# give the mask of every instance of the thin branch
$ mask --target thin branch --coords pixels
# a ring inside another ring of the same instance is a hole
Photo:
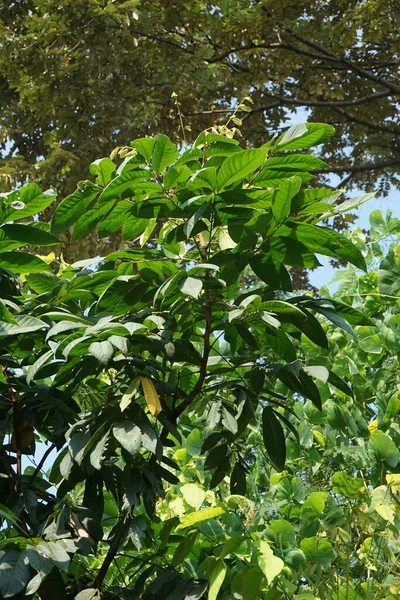
[[[28,486],[31,486],[36,478],[40,472],[46,460],[52,451],[56,448],[56,444],[52,443],[45,452],[28,482]]]
[[[398,135],[400,132],[400,127],[388,127],[362,118],[352,114],[342,109],[337,107],[333,107],[333,110],[339,114],[340,114],[346,118],[350,121],[360,124],[370,129],[373,129],[387,133]]]
[[[353,106],[367,103],[381,98],[391,96],[390,92],[386,91],[373,94],[351,100],[333,101],[317,101],[286,97],[287,96],[281,96],[267,92],[262,91],[261,93],[266,96],[276,99],[286,104],[291,104],[301,106],[308,106],[313,107],[315,106],[330,107]],[[257,110],[263,110],[262,106]]]
[[[357,165],[353,165],[332,167],[327,167],[311,171],[311,173],[316,174],[327,174],[334,173],[338,174],[343,173],[357,173],[370,171],[375,170],[380,170],[396,166],[400,166],[400,158],[387,161],[372,163],[366,163]]]
[[[119,528],[116,532],[110,544],[110,546],[99,571],[95,579],[93,584],[96,589],[100,590],[102,586],[108,570],[113,561],[117,554],[122,540],[132,520],[132,516],[127,514],[122,522],[120,523]]]

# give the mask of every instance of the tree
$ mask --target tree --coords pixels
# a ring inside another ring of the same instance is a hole
[[[372,440],[373,471],[365,455],[370,431],[363,411],[375,405],[362,396],[372,379],[353,373],[353,362],[376,353],[375,322],[385,339],[384,368],[396,370],[385,350],[396,350],[398,342],[397,311],[392,302],[383,327],[376,319],[386,305],[368,304],[371,316],[358,310],[358,288],[345,288],[355,296],[322,299],[290,292],[290,266],[315,267],[318,253],[344,259],[363,271],[366,265],[358,234],[352,240],[317,222],[366,200],[365,196],[340,205],[330,189],[305,187],[309,169],[321,167],[321,159],[298,151],[326,140],[334,131],[326,124],[297,125],[262,147],[242,151],[228,128],[201,133],[192,147],[181,154],[167,136],[136,139],[123,160],[98,159],[90,166],[91,178],[57,206],[50,225],[31,218],[54,201],[54,193],[43,192],[33,183],[2,196],[0,263],[2,281],[1,318],[1,507],[0,593],[3,598],[115,598],[244,598],[340,599],[352,586],[370,600],[377,590],[396,595],[395,569],[390,557],[398,551],[398,507],[391,495],[397,493],[398,452],[397,397],[387,403],[384,389]],[[121,227],[127,248],[69,266],[59,254],[57,236],[73,226],[72,238],[83,238],[96,228],[99,236],[108,236]],[[398,282],[384,261],[396,261],[394,247],[381,265],[380,285],[388,299],[397,293]],[[360,446],[352,460],[365,460],[361,484],[344,449],[350,438]],[[338,470],[348,465],[344,478],[334,476],[331,495],[317,465]],[[399,232],[397,222],[374,215],[375,231]],[[357,538],[361,523],[367,524],[372,542]],[[361,333],[362,349],[349,340],[354,326]],[[348,344],[348,358],[337,363],[334,356]],[[54,249],[47,255],[26,252],[27,247]],[[363,563],[377,570],[377,575],[362,575]],[[383,558],[381,532],[390,533]],[[48,456],[54,456],[50,472],[42,473]],[[357,286],[371,286],[368,275],[357,280]],[[36,466],[24,466],[31,455]]]
[[[211,4],[198,0],[189,3],[177,0],[173,2],[81,0],[52,1],[26,0],[18,3],[4,2],[1,12],[2,51],[0,101],[3,142],[3,171],[19,182],[27,177],[46,186],[51,183],[63,195],[70,192],[84,175],[86,162],[108,154],[114,146],[136,137],[163,130],[175,141],[183,142],[182,132],[177,131],[178,113],[171,92],[178,92],[185,124],[193,129],[186,134],[190,143],[209,122],[210,115],[219,123],[246,94],[253,99],[252,109],[237,115],[243,122],[244,142],[249,145],[260,145],[279,129],[288,113],[297,108],[307,109],[311,120],[332,123],[339,133],[324,148],[331,164],[317,169],[321,174],[335,173],[350,186],[365,188],[378,185],[384,193],[390,185],[398,185],[399,154],[398,85],[398,41],[399,17],[396,2],[377,0],[279,2],[232,0]]]

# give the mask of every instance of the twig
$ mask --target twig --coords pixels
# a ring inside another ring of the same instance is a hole
[[[37,466],[30,479],[29,478],[28,486],[30,487],[40,472],[46,460],[52,451],[56,448],[56,444],[52,443],[43,455]]]

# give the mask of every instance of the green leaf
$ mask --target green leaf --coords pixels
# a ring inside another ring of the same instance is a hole
[[[107,213],[112,209],[114,203],[112,200],[107,203],[100,205],[98,203],[92,208],[84,214],[76,222],[72,234],[71,241],[77,241],[88,235],[96,226]]]
[[[52,350],[50,350],[39,357],[29,368],[26,375],[26,381],[29,386],[37,373],[41,368],[44,365],[49,361],[54,354]]]
[[[375,447],[379,454],[384,460],[389,467],[396,467],[400,461],[400,453],[392,439],[388,435],[382,431],[378,430],[372,434],[368,445]]]
[[[98,230],[98,235],[100,239],[108,236],[118,230],[125,222],[129,217],[133,204],[130,200],[122,200],[117,202],[108,214],[104,218],[99,225]]]
[[[259,566],[263,572],[266,578],[269,586],[273,581],[281,572],[284,566],[284,562],[281,559],[274,555],[272,550],[269,545],[266,541],[260,541],[258,549],[257,562]]]
[[[191,277],[186,277],[179,282],[179,288],[183,294],[190,296],[196,299],[198,298],[200,294],[203,287],[203,282],[199,279]]]
[[[9,270],[19,274],[26,274],[43,271],[47,272],[51,271],[51,267],[45,262],[36,256],[35,256],[21,252],[15,252],[11,251],[9,252],[0,253],[0,268]]]
[[[329,165],[313,155],[307,154],[290,154],[284,155],[282,155],[269,158],[263,168],[266,169],[276,169],[293,170],[306,171],[326,167]]]
[[[14,525],[18,523],[18,519],[16,517],[14,513],[5,506],[2,504],[0,504],[0,519],[5,520]]]
[[[30,332],[37,331],[43,328],[48,328],[48,324],[40,319],[26,315],[16,315],[15,318],[16,323],[0,322],[0,336],[17,335]]]
[[[13,597],[24,589],[31,576],[29,561],[26,551],[14,550],[9,550],[2,555],[0,559],[0,593],[4,599]]]
[[[216,600],[222,585],[226,576],[227,568],[223,559],[218,559],[210,575],[209,580],[208,600]]]
[[[382,261],[378,272],[379,282],[379,289],[381,294],[385,294],[391,296],[400,296],[400,262],[397,252],[396,256],[394,250],[390,250],[387,256]]]
[[[177,148],[166,135],[160,134],[156,136],[153,150],[152,155],[152,165],[156,173],[159,174],[167,167],[179,158],[179,152]]]
[[[177,531],[182,529],[196,525],[204,520],[213,519],[225,513],[226,509],[222,507],[209,507],[196,512],[188,513],[180,517],[180,524],[177,528]]]
[[[183,226],[183,230],[186,236],[186,238],[190,238],[192,232],[195,226],[207,210],[209,208],[209,204],[210,203],[206,202],[200,206],[196,212],[185,222]]]
[[[82,192],[78,190],[64,199],[57,207],[54,213],[51,224],[51,233],[55,235],[62,233],[75,223],[82,214],[84,214],[87,208],[97,195],[99,191],[98,187],[94,185],[87,185]]]
[[[19,190],[18,199],[25,207],[20,210],[13,209],[12,206],[7,207],[1,214],[0,223],[4,223],[24,219],[27,217],[35,215],[42,211],[55,201],[56,195],[55,190],[48,190],[43,193],[39,186],[33,182],[24,186]]]
[[[116,168],[114,162],[109,158],[103,158],[95,160],[90,166],[89,170],[91,174],[96,176],[96,183],[102,186],[105,186],[109,183]]]
[[[275,415],[273,409],[268,406],[264,408],[262,415],[262,431],[264,444],[268,454],[273,462],[280,471],[284,470],[286,457],[286,447],[285,438],[282,426]]]
[[[381,485],[371,491],[370,495],[371,499],[371,506],[379,515],[379,516],[388,521],[393,525],[395,524],[396,512],[397,507],[395,503],[391,501],[392,498],[389,487],[385,485]]]
[[[199,532],[196,530],[189,533],[185,536],[177,547],[174,553],[172,558],[171,563],[174,567],[181,565],[184,559],[190,551],[194,544]]]
[[[129,421],[124,421],[114,425],[112,430],[114,436],[125,450],[127,450],[131,455],[135,456],[139,451],[141,447],[142,443],[142,433],[140,429],[133,423]]]
[[[330,566],[334,558],[334,551],[332,545],[326,540],[315,537],[311,537],[305,538],[300,542],[300,547],[306,557],[307,561],[318,563],[327,568]]]
[[[307,123],[303,125],[294,125],[279,138],[278,139],[276,144],[279,148],[279,150],[292,150],[311,147],[322,143],[326,141],[334,134],[335,130],[331,125],[316,123]]]
[[[344,472],[340,471],[333,474],[332,479],[333,489],[336,494],[340,494],[348,498],[362,499],[365,495],[366,489],[365,490],[363,479],[359,477],[354,477]]]
[[[59,244],[59,240],[50,234],[43,230],[33,226],[20,224],[5,224],[0,229],[0,252],[2,252],[28,245],[35,246],[50,246]]]
[[[117,200],[121,199],[124,192],[128,190],[132,191],[132,195],[134,195],[135,186],[139,185],[140,182],[151,178],[151,174],[148,170],[142,169],[138,169],[124,172],[120,175],[111,180],[101,193],[98,200],[99,205],[105,204],[111,200]]]
[[[102,342],[93,342],[89,347],[89,353],[96,357],[102,364],[106,365],[113,356],[114,350],[112,344],[108,341],[104,341]]]
[[[366,271],[366,266],[364,258],[360,250],[349,240],[346,237],[331,229],[319,226],[302,224],[293,226],[295,230],[293,236],[306,245],[311,251],[324,255],[344,259],[362,270]]]
[[[308,131],[305,123],[301,123],[299,124],[295,124],[290,127],[279,137],[276,144],[277,146],[289,143],[289,142],[305,135]]]
[[[266,156],[266,151],[262,149],[256,149],[254,150],[246,150],[239,152],[233,154],[226,159],[218,173],[217,182],[217,187],[219,191],[221,191],[233,183],[245,177],[254,172],[257,168],[261,166],[265,160]]]
[[[275,220],[279,223],[285,220],[288,216],[290,214],[292,198],[297,194],[301,187],[302,182],[300,178],[296,176],[288,178],[284,181],[274,193],[272,200],[272,210]]]
[[[31,288],[38,294],[49,292],[54,290],[55,286],[60,283],[60,279],[52,273],[42,272],[34,273],[27,276],[26,280]]]

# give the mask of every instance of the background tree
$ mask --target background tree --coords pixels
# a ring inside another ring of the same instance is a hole
[[[0,107],[3,147],[2,170],[19,182],[29,177],[47,186],[50,182],[63,194],[72,191],[77,181],[84,177],[86,162],[108,154],[113,147],[135,137],[161,129],[182,144],[183,134],[177,132],[178,113],[171,92],[178,91],[182,111],[193,131],[185,133],[191,142],[208,123],[211,114],[217,123],[247,94],[254,100],[251,110],[237,114],[243,121],[244,144],[260,145],[279,129],[287,113],[298,108],[307,109],[310,119],[334,124],[338,133],[323,149],[330,165],[319,170],[323,173],[335,173],[350,186],[380,188],[384,193],[391,184],[398,186],[400,125],[398,114],[399,11],[394,0],[306,1],[284,0],[280,2],[229,0],[211,4],[198,0],[189,3],[181,1],[67,0],[61,4],[56,0],[26,0],[22,2],[2,2],[1,9]]]

